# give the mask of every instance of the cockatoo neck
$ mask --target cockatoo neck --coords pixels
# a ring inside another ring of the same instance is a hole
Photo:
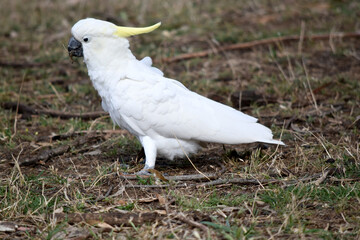
[[[105,97],[113,84],[114,84],[125,76],[129,62],[136,60],[135,56],[132,53],[129,48],[129,43],[127,39],[123,38],[99,38],[101,37],[95,38],[95,36],[88,44],[83,42],[83,47],[84,61],[87,66],[89,76],[95,88],[98,92],[101,97]]]
[[[136,59],[132,53],[129,48],[129,41],[124,38],[107,38],[103,37],[96,38],[94,37],[91,42],[83,44],[84,60],[87,66],[89,73],[94,71],[100,73],[104,74],[104,71],[111,71],[120,68],[130,61]]]

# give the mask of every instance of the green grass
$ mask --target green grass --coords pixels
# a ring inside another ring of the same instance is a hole
[[[147,178],[143,178],[139,176],[137,176],[137,180],[138,184],[143,185],[153,185],[154,183],[154,179],[151,177]]]
[[[1,214],[4,217],[14,216],[14,214],[31,215],[36,215],[47,214],[53,210],[54,205],[60,201],[57,198],[51,195],[52,192],[57,190],[57,185],[60,184],[62,185],[64,180],[57,177],[41,177],[41,174],[37,176],[26,176],[23,178],[19,175],[13,175],[8,184],[0,187],[0,195],[1,199],[0,206],[3,210]]]
[[[227,218],[225,225],[224,225],[220,223],[208,222],[204,222],[202,223],[210,227],[211,227],[222,236],[222,238],[229,240],[244,239],[250,239],[255,236],[256,236],[256,232],[254,231],[253,227],[246,227],[242,225],[239,223],[231,224]]]
[[[343,208],[348,205],[348,203],[355,200],[360,197],[359,183],[355,183],[354,185],[335,186],[319,185],[321,186],[307,185],[293,186],[283,189],[276,186],[261,194],[259,194],[259,198],[266,203],[272,208],[277,211],[281,213],[285,213],[291,210],[286,207],[294,203],[294,199],[295,200],[303,205],[298,207],[302,208],[307,206],[305,205],[313,203],[317,201],[318,207],[322,208],[322,206],[332,206],[333,210],[338,211],[347,210]]]
[[[234,196],[233,194],[224,192],[218,192],[215,188],[210,195],[206,196],[205,193],[200,192],[197,194],[189,196],[185,195],[186,196],[178,195],[175,191],[174,195],[177,199],[177,203],[185,210],[189,210],[212,211],[220,206],[236,207],[241,206],[244,202],[249,201],[252,197],[252,195],[246,193]]]
[[[123,206],[118,206],[115,208],[122,210],[130,211],[134,209],[135,205],[134,203],[131,203],[127,204]]]

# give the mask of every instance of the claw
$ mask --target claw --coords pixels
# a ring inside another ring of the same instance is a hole
[[[148,176],[152,175],[150,172],[145,169],[143,169],[135,173],[135,175],[143,175]]]

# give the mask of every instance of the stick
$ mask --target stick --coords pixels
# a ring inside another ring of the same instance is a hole
[[[278,182],[278,180],[272,179],[266,179],[262,180],[254,179],[249,179],[236,178],[232,179],[220,179],[204,183],[198,184],[197,183],[197,187],[202,187],[218,185],[226,184],[230,184],[253,185],[258,185],[259,183],[263,184],[272,183]]]
[[[18,113],[37,115],[42,115],[40,114],[47,115],[53,117],[59,117],[63,119],[76,118],[80,118],[86,120],[95,119],[102,116],[108,115],[109,114],[103,111],[90,112],[86,113],[70,113],[47,109],[36,109],[24,104],[19,103],[18,108]],[[16,110],[17,106],[17,103],[13,102],[5,102],[1,104],[1,108]]]
[[[205,187],[217,185],[230,184],[251,185],[255,185],[273,183],[286,182],[281,180],[271,179],[262,180],[254,179],[247,179],[236,178],[232,179],[220,179],[204,183],[192,184],[185,184],[187,183],[173,185],[169,184],[155,185],[136,185],[128,184],[124,186],[127,188],[165,188],[170,187],[172,186],[176,188],[191,187]]]
[[[49,64],[46,63],[42,63],[28,62],[4,62],[0,61],[0,66],[3,67],[20,68],[26,68],[41,67]]]
[[[21,69],[26,68],[36,68],[38,67],[51,66],[55,64],[48,62],[27,62],[24,61],[20,62],[14,62],[0,61],[0,67],[5,67],[18,69],[21,68]],[[71,65],[67,62],[62,62],[58,63],[57,62],[57,66],[60,64],[63,66],[69,66]]]
[[[113,189],[113,185],[111,185],[105,195],[102,195],[97,197],[94,202],[91,203],[95,203],[101,201],[109,196],[111,192]]]
[[[341,38],[356,38],[360,37],[360,33],[356,32],[343,33],[339,33],[323,34],[318,34],[307,36],[302,36],[294,35],[290,36],[276,37],[265,39],[251,41],[249,42],[233,44],[226,46],[217,48],[217,51],[226,51],[246,49],[254,48],[255,47],[265,45],[275,44],[279,42],[290,42],[302,40],[327,40],[334,37]],[[177,56],[169,58],[164,58],[163,61],[169,63],[196,58],[206,57],[215,52],[211,49],[207,50],[201,51],[200,52],[190,53],[181,54]]]
[[[52,149],[47,149],[43,151],[39,154],[35,156],[27,158],[22,159],[20,163],[18,164],[21,166],[27,166],[31,165],[38,164],[39,161],[45,162],[51,158],[56,156],[61,155],[69,151],[70,149],[70,145],[63,145],[65,146],[60,146],[56,148]]]
[[[171,176],[165,177],[169,180],[176,181],[185,181],[196,180],[213,179],[217,178],[220,174],[216,173],[206,173],[204,174],[208,177],[204,177],[203,175],[199,174],[181,175],[175,176]]]
[[[74,140],[70,143],[67,145],[59,146],[55,148],[50,149],[46,149],[40,152],[38,155],[26,158],[23,158],[19,164],[21,166],[25,166],[34,165],[38,164],[39,161],[45,162],[51,158],[68,152],[71,148],[71,147],[75,147],[80,145],[84,145],[90,138],[95,138],[99,136],[100,135],[90,134],[78,138]]]
[[[164,188],[173,187],[177,188],[190,187],[205,187],[219,185],[228,184],[251,185],[260,185],[273,184],[277,183],[280,184],[284,184],[284,187],[287,187],[298,184],[300,182],[307,182],[322,177],[323,175],[322,173],[318,173],[311,176],[304,177],[294,180],[269,179],[245,179],[241,178],[223,179],[219,179],[203,183],[189,184],[184,183],[180,184],[176,184],[148,185],[136,185],[128,184],[124,186],[127,188]]]
[[[125,130],[119,129],[113,130],[105,129],[103,130],[90,130],[92,131],[84,130],[76,131],[63,134],[55,134],[48,136],[49,139],[53,141],[54,140],[60,140],[72,137],[79,135],[88,134],[100,134],[98,135],[107,134],[114,134],[121,135],[121,134],[125,135],[129,133]]]
[[[72,224],[83,222],[87,223],[92,224],[103,222],[113,226],[116,225],[123,225],[130,226],[133,224],[138,225],[162,219],[164,216],[157,212],[146,212],[142,213],[124,212],[109,212],[107,213],[72,213],[68,214],[62,213],[56,213],[55,216],[56,222],[65,221]]]
[[[315,181],[314,182],[315,185],[318,186],[323,182],[324,182],[331,170],[329,170],[325,171],[322,175],[323,176],[321,176]]]
[[[19,110],[19,107],[21,95],[22,90],[24,81],[26,74],[24,74],[22,78],[22,79],[19,91],[18,98],[16,104],[16,109],[14,123],[14,132],[11,137],[11,141],[12,139],[16,134],[17,130],[17,122]]]
[[[145,188],[149,189],[150,188],[167,188],[173,185],[168,184],[154,185],[143,185],[135,184],[137,185],[130,184],[128,184],[123,187],[128,188]],[[178,185],[174,185],[174,187],[178,188],[190,186],[186,184],[176,184]]]
[[[221,170],[216,173],[205,173],[206,176],[205,176],[201,174],[178,175],[174,176],[166,176],[167,181],[168,180],[175,181],[185,181],[196,180],[213,179],[217,178],[225,172],[226,168],[221,164],[218,164],[221,166]],[[139,176],[140,177],[143,178],[148,178],[153,176],[151,175],[143,175],[129,174],[125,173],[118,176],[120,179],[133,180],[137,180]]]
[[[183,222],[184,222],[191,226],[196,227],[202,230],[206,233],[210,232],[209,231],[209,229],[204,225],[195,221],[191,220],[188,218],[182,213],[178,214],[175,218],[176,218],[182,221]]]

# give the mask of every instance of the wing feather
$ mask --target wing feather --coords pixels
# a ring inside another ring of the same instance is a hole
[[[130,131],[139,135],[147,135],[155,138],[158,136],[181,139],[232,144],[245,143],[257,141],[272,142],[272,135],[271,130],[257,123],[257,119],[243,113],[223,104],[211,100],[189,90],[179,82],[175,80],[163,77],[161,73],[152,69],[150,62],[142,63],[142,69],[146,66],[145,70],[140,71],[133,71],[136,66],[130,66],[130,74],[127,74],[127,78],[120,81],[117,87],[113,92],[111,102],[113,106],[111,110],[120,114],[120,116],[116,116],[119,125],[126,128],[130,128]]]

